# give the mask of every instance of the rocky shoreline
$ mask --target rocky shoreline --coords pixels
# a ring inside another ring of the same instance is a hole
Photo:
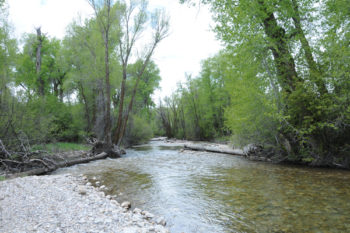
[[[135,208],[132,212],[130,209],[130,203],[126,202],[119,204],[113,196],[105,196],[102,185],[100,188],[93,187],[84,176],[75,177],[70,175],[52,175],[48,176],[31,176],[7,180],[0,182],[0,232],[76,232],[114,232],[133,233],[156,232],[165,233],[170,231],[165,226],[165,220],[161,217],[155,217],[152,213]]]

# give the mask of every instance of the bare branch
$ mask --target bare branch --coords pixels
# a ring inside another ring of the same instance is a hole
[[[0,152],[4,153],[5,154],[5,158],[9,158],[11,155],[6,149],[6,148],[3,143],[1,139],[0,140]]]

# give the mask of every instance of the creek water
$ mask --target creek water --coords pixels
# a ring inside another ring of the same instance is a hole
[[[203,232],[207,233],[216,232],[350,232],[350,172],[341,170],[307,168],[248,161],[243,157],[213,153],[185,151],[181,152],[179,147],[167,146],[158,142],[152,142],[144,146],[127,150],[127,154],[119,159],[112,159],[102,160],[59,170],[55,173],[86,174],[90,179],[94,177],[109,189],[108,193],[117,195],[120,202],[127,200],[131,202],[133,207],[144,209],[158,216],[164,216],[171,232]]]

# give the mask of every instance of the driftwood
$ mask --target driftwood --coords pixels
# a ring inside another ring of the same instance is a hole
[[[236,149],[231,149],[227,148],[227,149],[215,147],[212,147],[200,145],[184,145],[184,149],[199,151],[204,151],[208,152],[221,153],[227,154],[236,155],[244,156],[244,154],[242,150]]]
[[[88,163],[88,162],[107,158],[108,154],[104,152],[92,157],[82,158],[81,158],[69,161],[60,162],[52,165],[45,166],[44,168],[40,168],[34,169],[24,172],[17,173],[9,176],[8,178],[13,178],[26,176],[35,175],[42,175],[51,172],[55,171],[56,169],[70,166],[83,163]]]

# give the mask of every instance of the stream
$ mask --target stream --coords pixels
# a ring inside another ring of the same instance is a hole
[[[350,232],[350,172],[341,170],[308,168],[304,167],[281,165],[250,161],[238,156],[204,152],[180,151],[181,147],[167,143],[155,141],[143,146],[127,150],[127,154],[119,159],[109,159],[92,162],[58,170],[54,174],[85,174],[91,181],[93,177],[109,188],[108,194],[117,195],[120,202],[127,200],[131,202],[133,207],[144,209],[156,215],[165,217],[167,224],[171,231],[177,233],[203,232],[207,233],[222,232]]]

